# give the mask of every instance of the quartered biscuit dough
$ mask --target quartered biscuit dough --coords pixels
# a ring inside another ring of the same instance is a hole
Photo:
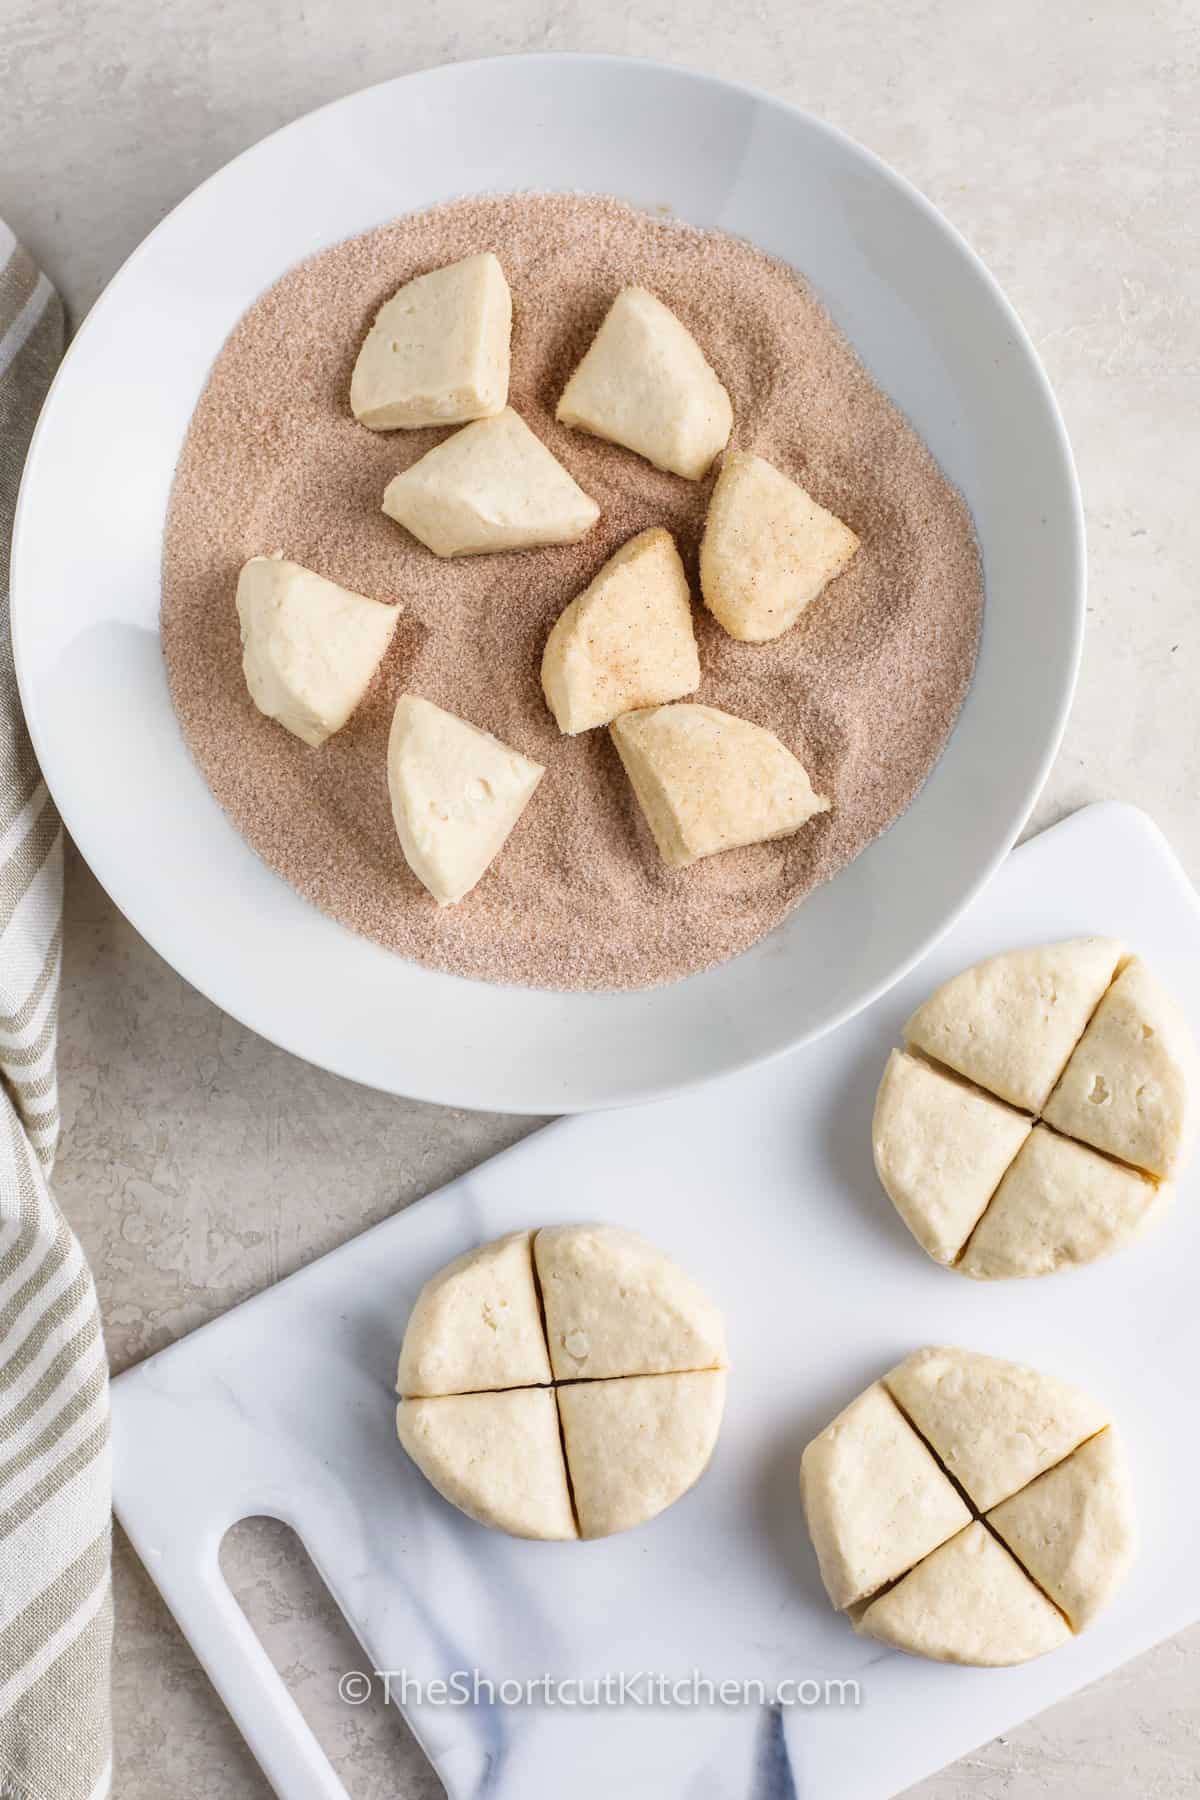
[[[731,636],[750,643],[776,639],[850,562],[860,543],[854,532],[765,459],[732,449],[725,454],[709,506],[700,552],[701,587],[705,605]]]
[[[1195,1139],[1200,1098],[1200,1062],[1193,1034],[1179,1007],[1139,957],[1129,960],[1100,1002],[1043,1113],[1055,1128],[1160,1178],[1175,1178],[1190,1154]]]
[[[660,301],[644,288],[633,286],[619,292],[590,347],[566,386],[555,412],[559,421],[635,451],[660,469],[699,481],[727,442],[733,422],[730,398],[686,326]]]
[[[1096,937],[1000,954],[950,979],[913,1015],[905,1029],[907,1045],[928,1063],[893,1052],[878,1092],[874,1132],[876,1165],[883,1185],[918,1242],[936,1259],[977,1279],[1035,1276],[1098,1259],[1126,1245],[1165,1210],[1164,1180],[1177,1176],[1191,1152],[1200,1114],[1200,1056],[1186,1019],[1140,958],[1127,956],[1115,940]],[[954,1078],[974,1085],[955,1099]]]
[[[437,555],[444,558],[575,543],[597,522],[600,507],[579,488],[571,475],[510,407],[491,418],[481,419],[452,434],[391,480],[384,493],[382,510]]]
[[[531,1258],[531,1232],[515,1233],[467,1251],[440,1270],[423,1287],[409,1317],[398,1365],[397,1390],[406,1397],[445,1395],[550,1384],[551,1376]]]
[[[553,1376],[562,1381],[709,1369],[724,1366],[726,1359],[724,1326],[718,1309],[696,1283],[658,1248],[631,1232],[601,1224],[543,1228],[535,1235],[534,1250]]]
[[[1057,1647],[1091,1622],[1120,1584],[1133,1556],[1135,1533],[1129,1484],[1116,1434],[1103,1409],[1076,1389],[1020,1365],[961,1349],[936,1348],[919,1351],[870,1387],[807,1447],[801,1462],[800,1491],[824,1582],[834,1606],[847,1612],[856,1629],[890,1646],[942,1661],[991,1666],[1022,1662]]]
[[[877,1096],[872,1131],[875,1165],[882,1185],[918,1242],[938,1263],[953,1264],[1032,1127],[1029,1118],[919,1058],[893,1050]]]
[[[957,1264],[962,1273],[977,1279],[1028,1277],[1050,1273],[1064,1265],[1090,1262],[1110,1254],[1138,1236],[1153,1221],[1170,1197],[1170,1188],[1100,1154],[1042,1124],[1036,1124],[992,1195]]]
[[[673,868],[686,868],[699,859],[722,851],[792,835],[815,815],[829,810],[830,801],[814,792],[805,768],[774,734],[753,723],[708,706],[684,703],[623,713],[610,727],[612,738],[663,861]]]
[[[576,1382],[557,1388],[557,1396],[580,1536],[589,1539],[612,1535],[652,1519],[692,1487],[708,1466],[718,1437],[724,1404],[726,1377],[723,1369]]]
[[[1096,937],[1007,952],[989,958],[947,981],[911,1017],[904,1030],[905,1042],[1015,1106],[1036,1113],[1040,1112],[1116,969],[1123,947],[1114,940]]]
[[[606,562],[583,593],[567,606],[548,635],[540,673],[545,699],[562,733],[573,735],[610,722],[621,713],[678,699],[700,686],[700,664],[693,626],[689,586],[673,539],[667,530],[655,527],[630,539]]]
[[[970,1522],[971,1511],[881,1383],[875,1383],[856,1399],[804,1449],[800,1473],[801,1496],[824,1583],[834,1605],[842,1610],[863,1600],[903,1573]]]
[[[606,1226],[565,1226],[511,1235],[466,1253],[430,1278],[413,1307],[399,1359],[397,1427],[403,1447],[444,1497],[480,1522],[525,1538],[602,1537],[649,1520],[689,1489],[708,1466],[719,1430],[725,1395],[725,1339],[720,1314],[705,1294],[659,1250],[633,1234]]]
[[[510,371],[511,295],[501,266],[494,254],[484,252],[423,275],[404,285],[380,310],[358,356],[351,381],[350,406],[359,422],[378,430],[456,424],[498,414],[506,404]]]
[[[401,1399],[396,1412],[399,1440],[417,1467],[447,1500],[481,1524],[521,1537],[553,1541],[578,1537],[563,1458],[555,1394],[550,1388],[520,1388],[506,1391]]]
[[[1005,1666],[1027,1662],[1067,1643],[1072,1633],[1065,1619],[983,1524],[975,1521],[933,1553],[872,1604],[857,1618],[854,1629],[893,1648],[938,1661],[987,1667]]]

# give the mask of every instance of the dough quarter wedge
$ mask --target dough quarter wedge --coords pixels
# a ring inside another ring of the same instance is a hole
[[[1163,1179],[1171,1179],[1186,1162],[1195,1141],[1200,1100],[1200,1059],[1193,1034],[1177,1004],[1139,957],[1128,962],[1106,993],[1074,1051],[1044,1111],[1045,1120],[1059,1130]]]
[[[1030,1131],[1030,1118],[916,1057],[893,1050],[878,1092],[872,1127],[874,1161],[882,1185],[914,1237],[936,1262],[952,1265],[972,1233]]]
[[[605,1537],[649,1521],[688,1491],[706,1470],[716,1444],[724,1406],[726,1379],[723,1369],[580,1382],[556,1389],[580,1536],[587,1539]]]
[[[1039,1114],[1113,976],[1123,947],[1113,939],[1093,937],[1001,953],[982,961],[943,984],[909,1019],[904,1034],[907,1043],[1012,1105]]]
[[[985,1667],[1007,1666],[1027,1662],[1062,1646],[1072,1635],[1065,1619],[983,1524],[976,1521],[926,1558],[861,1614],[854,1629],[891,1647],[937,1661]]]
[[[423,1287],[410,1314],[399,1358],[397,1390],[406,1399],[550,1384],[551,1370],[543,1335],[532,1265],[531,1231],[515,1233],[465,1252],[437,1272]]]
[[[518,1537],[547,1540],[573,1539],[578,1536],[563,1457],[554,1392],[546,1387],[400,1400],[396,1417],[399,1440],[411,1459],[443,1497],[481,1524]]]
[[[1110,1422],[1104,1410],[1080,1389],[1023,1365],[965,1349],[933,1347],[917,1351],[882,1379],[890,1394],[979,1512],[986,1512],[1060,1460]]]
[[[1106,1605],[1127,1572],[1136,1552],[1136,1529],[1130,1481],[1121,1442],[1115,1429],[1110,1426],[988,1514],[988,1521],[1028,1572],[1064,1613],[1075,1631],[1083,1631]]]
[[[701,1370],[725,1366],[725,1334],[720,1312],[700,1287],[663,1252],[634,1233],[605,1225],[566,1225],[541,1229],[534,1239],[534,1255],[540,1284],[551,1367],[556,1380],[591,1379]]]
[[[801,1497],[825,1587],[837,1609],[851,1607],[899,1576],[970,1522],[972,1513],[882,1385],[876,1382],[842,1411],[803,1451],[800,1474]]]
[[[1040,1124],[1033,1128],[979,1221],[958,1265],[960,1272],[975,1279],[1038,1277],[1066,1265],[1087,1263],[1114,1252],[1140,1235],[1159,1216],[1170,1198],[1170,1189],[1142,1174]]]

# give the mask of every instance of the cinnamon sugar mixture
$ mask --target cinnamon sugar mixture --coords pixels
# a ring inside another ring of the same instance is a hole
[[[326,913],[402,955],[466,976],[555,988],[634,988],[679,978],[746,949],[867,845],[910,803],[943,748],[971,680],[984,596],[976,542],[966,506],[796,273],[741,241],[652,217],[603,196],[518,195],[458,202],[403,219],[325,251],[287,275],[248,311],[220,353],[193,418],[177,471],[165,538],[162,635],[173,701],[196,761],[239,831],[272,867]],[[605,730],[561,738],[538,681],[543,642],[555,618],[627,537],[656,524],[676,534],[692,584],[703,681],[696,698],[769,727],[799,756],[833,808],[787,840],[726,853],[678,873],[662,865]],[[377,309],[401,284],[426,270],[489,248],[499,255],[515,299],[511,403],[602,508],[600,524],[580,545],[441,562],[379,511],[386,481],[446,436],[445,429],[374,433],[352,420],[347,392],[358,349]],[[711,486],[661,473],[631,453],[556,425],[553,406],[619,287],[632,282],[651,288],[691,329],[734,401],[734,444],[767,457],[853,527],[863,544],[849,569],[778,642],[760,647],[731,640],[701,606],[695,561]],[[242,562],[276,549],[338,583],[405,609],[390,652],[358,712],[324,747],[312,750],[255,711],[243,682],[234,591]],[[516,830],[476,889],[458,906],[440,910],[406,868],[390,816],[385,754],[392,709],[402,690],[415,691],[544,763],[548,771]]]

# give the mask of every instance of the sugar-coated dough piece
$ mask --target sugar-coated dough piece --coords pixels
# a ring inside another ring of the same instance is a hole
[[[1041,1276],[1068,1264],[1082,1264],[1106,1256],[1131,1241],[1161,1213],[1170,1195],[1169,1188],[1039,1124],[1027,1139],[980,1220],[958,1266],[962,1273],[980,1279]]]
[[[860,1395],[805,1448],[801,1461],[800,1491],[826,1591],[837,1609],[852,1607],[900,1575],[971,1521],[969,1509],[882,1385],[877,1382]]]
[[[534,1254],[542,1298],[551,1365],[555,1379],[598,1378],[689,1371],[725,1365],[726,1351],[723,1321],[716,1306],[688,1275],[653,1245],[631,1232],[605,1225],[566,1225],[539,1230],[534,1241]]]
[[[984,1513],[1053,1465],[1108,1423],[1107,1413],[1079,1389],[1026,1366],[965,1349],[933,1347],[917,1351],[883,1378],[885,1386],[949,1473],[980,1511]]]
[[[249,559],[239,573],[236,598],[243,648],[243,673],[255,707],[315,748],[344,725],[364,695],[392,639],[401,609],[350,591],[277,554]]]
[[[609,730],[663,859],[673,868],[684,868],[704,857],[729,849],[792,835],[817,813],[829,811],[830,801],[815,793],[804,767],[774,734],[750,722],[708,706],[688,703],[629,712],[616,719]]]
[[[535,1388],[400,1400],[397,1410],[397,1429],[401,1444],[415,1464],[443,1497],[481,1524],[519,1537],[550,1540],[573,1539],[578,1536],[564,1464],[554,1390]]]
[[[1044,1111],[1047,1121],[1062,1131],[1166,1180],[1178,1174],[1188,1159],[1195,1140],[1200,1099],[1200,1059],[1191,1029],[1180,1008],[1140,958],[1133,958],[1123,968],[1097,1008]]]
[[[410,1314],[400,1355],[396,1388],[403,1397],[423,1397],[547,1384],[551,1377],[532,1265],[531,1233],[525,1230],[468,1250],[437,1272],[423,1287]]]
[[[922,1248],[939,1263],[953,1264],[1031,1129],[1030,1119],[918,1058],[893,1050],[876,1099],[873,1124],[874,1163],[884,1189]]]
[[[574,543],[595,525],[600,509],[514,411],[508,407],[497,415],[463,427],[392,479],[385,491],[382,510],[442,558]]]
[[[724,1406],[726,1379],[723,1369],[575,1383],[556,1389],[580,1536],[590,1540],[623,1531],[652,1519],[682,1496],[705,1472],[716,1444]]]
[[[403,852],[412,871],[441,906],[457,903],[479,880],[507,840],[545,771],[543,767],[485,732],[417,696],[403,694],[397,704],[388,744],[388,781],[393,817]]]
[[[700,670],[688,584],[673,538],[667,530],[655,527],[632,538],[607,561],[587,588],[564,610],[550,632],[543,656],[541,678],[546,701],[562,732],[573,735],[607,723],[626,711],[680,699],[700,686]]]
[[[982,1523],[976,1521],[914,1568],[895,1586],[872,1603],[857,1621],[855,1629],[891,1647],[942,1662],[991,1667],[1021,1664],[1062,1646],[1072,1635],[1064,1618]]]
[[[380,310],[363,344],[353,372],[350,394],[351,410],[360,422],[376,430],[455,424],[499,414],[506,404],[510,370],[511,296],[502,268],[495,255],[483,252],[421,276],[404,285]]]
[[[614,301],[597,334],[558,402],[557,420],[633,450],[660,469],[699,481],[728,441],[733,418],[730,398],[691,334],[673,312],[647,290],[636,286],[623,289]]]
[[[1013,951],[991,957],[946,982],[914,1014],[905,1028],[906,1042],[1016,1106],[1039,1113],[1114,974],[1123,949],[1115,940],[1093,937]]]
[[[764,642],[779,637],[846,567],[860,545],[856,534],[832,513],[820,506],[804,489],[762,458],[732,449],[725,454],[709,507],[700,553],[700,580],[705,605],[732,637],[749,642]]]
[[[1071,1455],[988,1514],[988,1521],[1039,1586],[1065,1614],[1074,1632],[1084,1630],[1107,1604],[1124,1577],[1136,1554],[1136,1524],[1129,1476],[1121,1441],[1111,1426],[1076,1449]]]

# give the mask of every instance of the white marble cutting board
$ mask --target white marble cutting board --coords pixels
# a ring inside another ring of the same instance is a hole
[[[362,1665],[428,1680],[466,1669],[500,1680],[649,1672],[739,1680],[858,1679],[857,1707],[406,1708],[454,1800],[485,1794],[532,1800],[570,1790],[575,1800],[882,1800],[1200,1617],[1200,1561],[1194,1556],[1200,1374],[1200,1180],[1188,1178],[1158,1230],[1109,1262],[1036,1282],[976,1285],[934,1266],[915,1246],[874,1179],[868,1131],[878,1074],[910,1006],[941,978],[994,949],[1092,931],[1121,936],[1147,954],[1200,1026],[1200,902],[1153,824],[1126,806],[1089,807],[1013,854],[969,914],[911,977],[835,1034],[777,1063],[649,1108],[577,1118],[551,1127],[119,1378],[113,1386],[116,1513],[278,1792],[288,1800],[344,1800],[344,1792],[222,1580],[217,1557],[223,1532],[244,1515],[268,1513],[295,1527],[364,1646]],[[724,1306],[733,1361],[725,1425],[712,1469],[694,1492],[644,1529],[590,1545],[528,1545],[483,1531],[447,1506],[407,1462],[393,1435],[393,1367],[409,1306],[426,1276],[469,1244],[521,1226],[592,1217],[635,1227],[678,1256]],[[959,1670],[913,1660],[856,1638],[825,1602],[800,1512],[795,1475],[803,1442],[868,1381],[917,1344],[950,1341],[1028,1361],[1093,1389],[1124,1427],[1134,1467],[1144,1548],[1127,1585],[1094,1629],[1048,1659],[1011,1671]]]

